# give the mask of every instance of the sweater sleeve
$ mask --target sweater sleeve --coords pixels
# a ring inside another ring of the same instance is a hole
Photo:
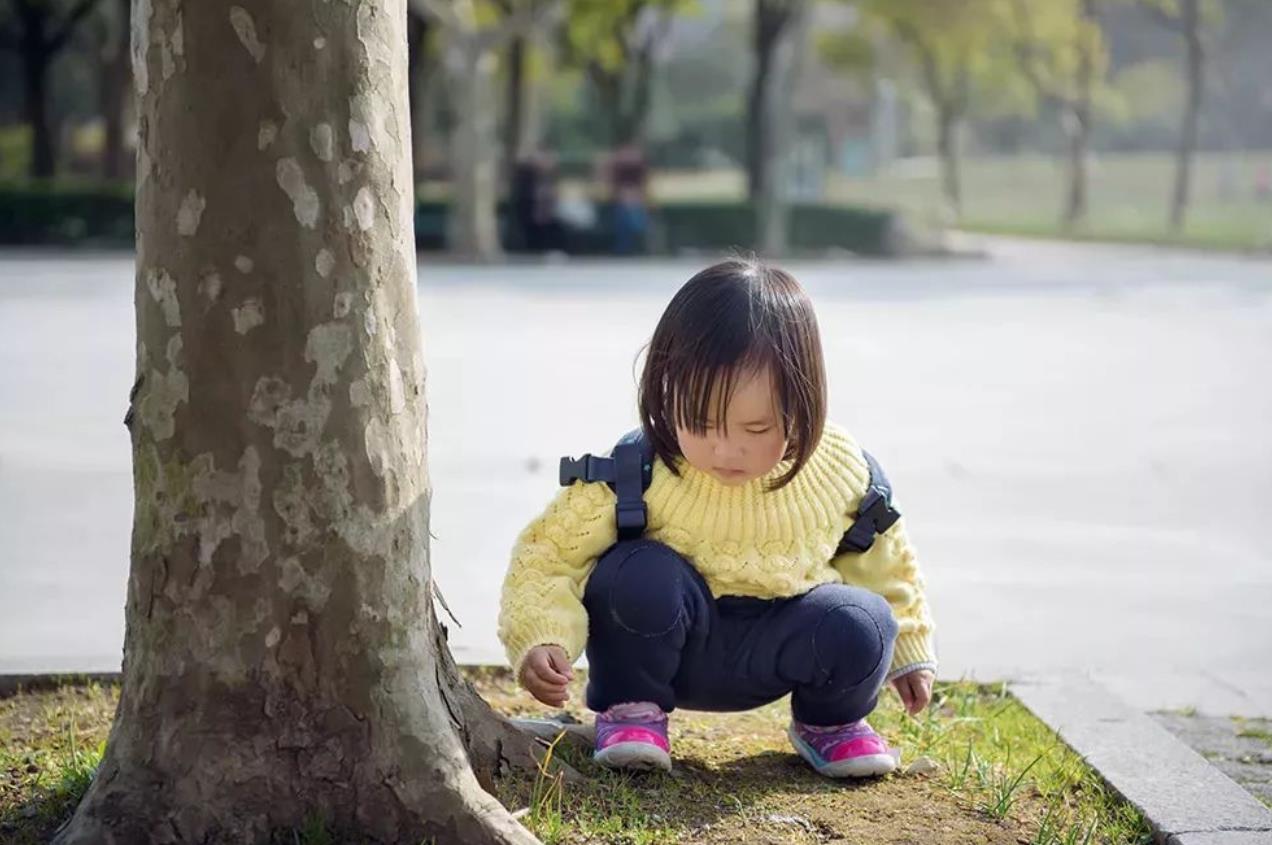
[[[849,552],[835,557],[832,562],[845,583],[869,589],[885,598],[891,607],[899,628],[893,659],[888,675],[889,680],[920,669],[936,670],[937,662],[932,636],[935,627],[925,598],[923,577],[919,570],[916,553],[905,532],[904,519],[900,519],[884,534],[878,536],[870,549],[863,553]]]
[[[581,655],[587,639],[588,621],[582,598],[587,579],[600,555],[616,541],[615,495],[606,484],[577,482],[561,491],[544,512],[525,528],[515,543],[503,585],[497,631],[511,665],[517,673],[526,654],[536,645],[553,644],[563,647],[572,662]]]

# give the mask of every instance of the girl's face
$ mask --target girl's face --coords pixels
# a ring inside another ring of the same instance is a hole
[[[694,468],[710,475],[726,486],[739,486],[766,475],[782,460],[788,446],[776,398],[777,394],[771,372],[766,368],[760,372],[741,373],[726,412],[727,427],[718,419],[708,419],[706,434],[698,435],[678,425],[676,430],[680,451]],[[713,398],[708,407],[715,409],[719,405]]]

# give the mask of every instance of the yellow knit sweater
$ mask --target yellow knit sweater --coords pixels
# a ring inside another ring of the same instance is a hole
[[[773,598],[799,595],[822,583],[841,582],[870,589],[888,600],[900,628],[889,678],[920,668],[936,669],[931,637],[934,627],[924,596],[924,583],[901,519],[865,552],[833,555],[868,485],[869,471],[858,444],[843,430],[828,423],[818,448],[791,483],[777,491],[765,492],[763,483],[789,470],[789,462],[781,462],[766,478],[731,487],[679,460],[680,478],[655,459],[651,484],[644,496],[648,509],[647,537],[672,547],[696,567],[715,596],[732,595]],[[503,586],[498,632],[512,666],[518,669],[528,650],[539,644],[558,644],[575,660],[584,649],[588,628],[587,613],[581,601],[587,579],[598,558],[616,541],[615,495],[606,484],[578,482],[567,488],[518,536]]]

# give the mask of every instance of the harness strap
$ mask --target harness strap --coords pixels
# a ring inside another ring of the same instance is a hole
[[[616,492],[616,521],[619,540],[639,539],[647,525],[647,507],[643,499],[643,491],[648,487],[652,473],[653,450],[640,429],[623,436],[613,450],[611,457],[600,457],[587,454],[578,459],[563,457],[560,462],[559,479],[561,486],[568,486],[577,480],[606,483]]]
[[[845,533],[836,551],[836,555],[848,552],[865,552],[872,547],[876,535],[884,533],[896,523],[901,515],[891,504],[892,489],[886,475],[875,458],[863,450],[869,471],[869,485],[861,500],[855,521]]]
[[[607,483],[616,492],[616,522],[619,541],[639,538],[647,527],[648,513],[642,494],[649,485],[652,474],[653,450],[642,431],[638,429],[624,436],[614,448],[610,457],[601,457],[585,454],[581,458],[561,457],[559,473],[560,486],[568,486],[577,480]],[[870,550],[877,535],[884,533],[896,523],[902,514],[891,505],[892,488],[881,466],[873,456],[863,450],[869,473],[869,485],[861,500],[854,522],[844,534],[836,550],[836,555],[852,552],[861,553]]]

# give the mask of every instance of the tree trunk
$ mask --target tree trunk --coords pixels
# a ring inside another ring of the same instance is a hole
[[[521,150],[532,151],[542,147],[545,121],[545,105],[550,99],[549,93],[552,83],[556,58],[556,38],[540,29],[534,29],[527,36],[527,55],[533,58],[533,65],[528,69],[522,95],[523,99],[521,127]]]
[[[661,43],[667,36],[671,15],[666,15],[655,24],[647,42],[641,45],[624,71],[631,74],[630,87],[630,97],[625,97],[626,103],[620,119],[619,145],[633,143],[643,146],[646,139],[648,123],[653,101],[653,86],[656,66],[655,53]]]
[[[506,109],[505,117],[503,158],[505,179],[505,184],[509,183],[516,162],[525,152],[524,144],[525,134],[527,48],[528,36],[522,34],[513,37],[509,44],[507,58],[507,73],[505,99]]]
[[[652,80],[652,64],[647,56],[637,56],[637,64],[633,71],[630,101],[620,115],[618,133],[619,145],[634,144],[644,146],[648,116],[650,108]]]
[[[938,105],[938,151],[940,163],[943,199],[956,220],[962,217],[962,208],[961,180],[957,138],[959,118],[957,114]]]
[[[408,69],[411,121],[413,172],[416,183],[423,177],[428,156],[430,133],[430,114],[432,106],[429,96],[429,79],[435,63],[429,55],[427,39],[430,23],[426,16],[411,12],[408,19],[408,34],[409,54]]]
[[[607,145],[612,148],[618,147],[623,142],[622,71],[608,71],[597,61],[593,61],[588,64],[586,72],[593,90],[595,111],[600,112],[601,127]]]
[[[126,131],[132,98],[130,80],[131,74],[128,43],[130,27],[131,0],[116,0],[116,12],[118,18],[111,48],[105,55],[102,68],[101,91],[101,107],[105,128],[105,142],[102,165],[103,178],[112,181],[122,180],[126,177],[128,166],[126,155]]]
[[[501,252],[496,213],[498,197],[496,182],[499,152],[495,121],[493,54],[481,48],[475,36],[448,32],[447,74],[454,113],[450,139],[451,196],[448,239],[450,249],[461,256],[489,261],[500,256]]]
[[[49,109],[48,96],[48,70],[54,54],[46,45],[43,30],[28,30],[24,35],[21,57],[23,69],[24,95],[24,118],[33,133],[29,176],[34,180],[51,180],[55,176],[57,158],[56,135]]]
[[[259,2],[245,9],[225,1],[138,0],[134,48],[139,109],[136,290],[137,380],[129,411],[135,494],[122,693],[104,760],[58,843],[257,842],[322,815],[330,830],[383,842],[534,843],[476,778],[529,747],[459,680],[433,609],[429,554],[425,376],[417,317],[404,0]]]
[[[1090,126],[1089,103],[1085,106],[1077,105],[1066,114],[1065,127],[1068,150],[1068,185],[1064,210],[1062,218],[1062,225],[1065,230],[1071,231],[1086,217],[1088,205],[1087,193],[1088,175],[1088,153]]]
[[[1192,160],[1197,144],[1204,83],[1204,53],[1201,38],[1199,0],[1181,0],[1180,17],[1186,48],[1187,93],[1176,159],[1176,170],[1170,216],[1170,227],[1175,232],[1181,232],[1184,226],[1190,196]]]
[[[749,98],[748,117],[749,142],[748,193],[756,209],[757,238],[762,253],[774,257],[785,252],[787,246],[788,206],[782,170],[789,132],[789,103],[783,95],[789,90],[795,51],[794,34],[802,28],[791,23],[803,12],[803,0],[758,0],[755,17],[754,45],[756,52],[756,69]]]
[[[1063,229],[1072,230],[1087,214],[1088,154],[1092,106],[1091,101],[1094,76],[1094,47],[1090,42],[1087,30],[1083,29],[1080,33],[1081,44],[1079,48],[1076,89],[1072,103],[1065,117],[1066,138],[1068,142],[1069,164],[1068,190],[1062,221]],[[1083,26],[1097,26],[1095,0],[1083,0],[1081,13]]]
[[[753,42],[753,55],[755,66],[748,93],[747,112],[747,187],[749,200],[757,203],[771,181],[772,147],[772,126],[767,119],[770,105],[769,95],[772,90],[771,80],[774,54],[784,20],[773,12],[774,0],[757,0],[754,17]]]

